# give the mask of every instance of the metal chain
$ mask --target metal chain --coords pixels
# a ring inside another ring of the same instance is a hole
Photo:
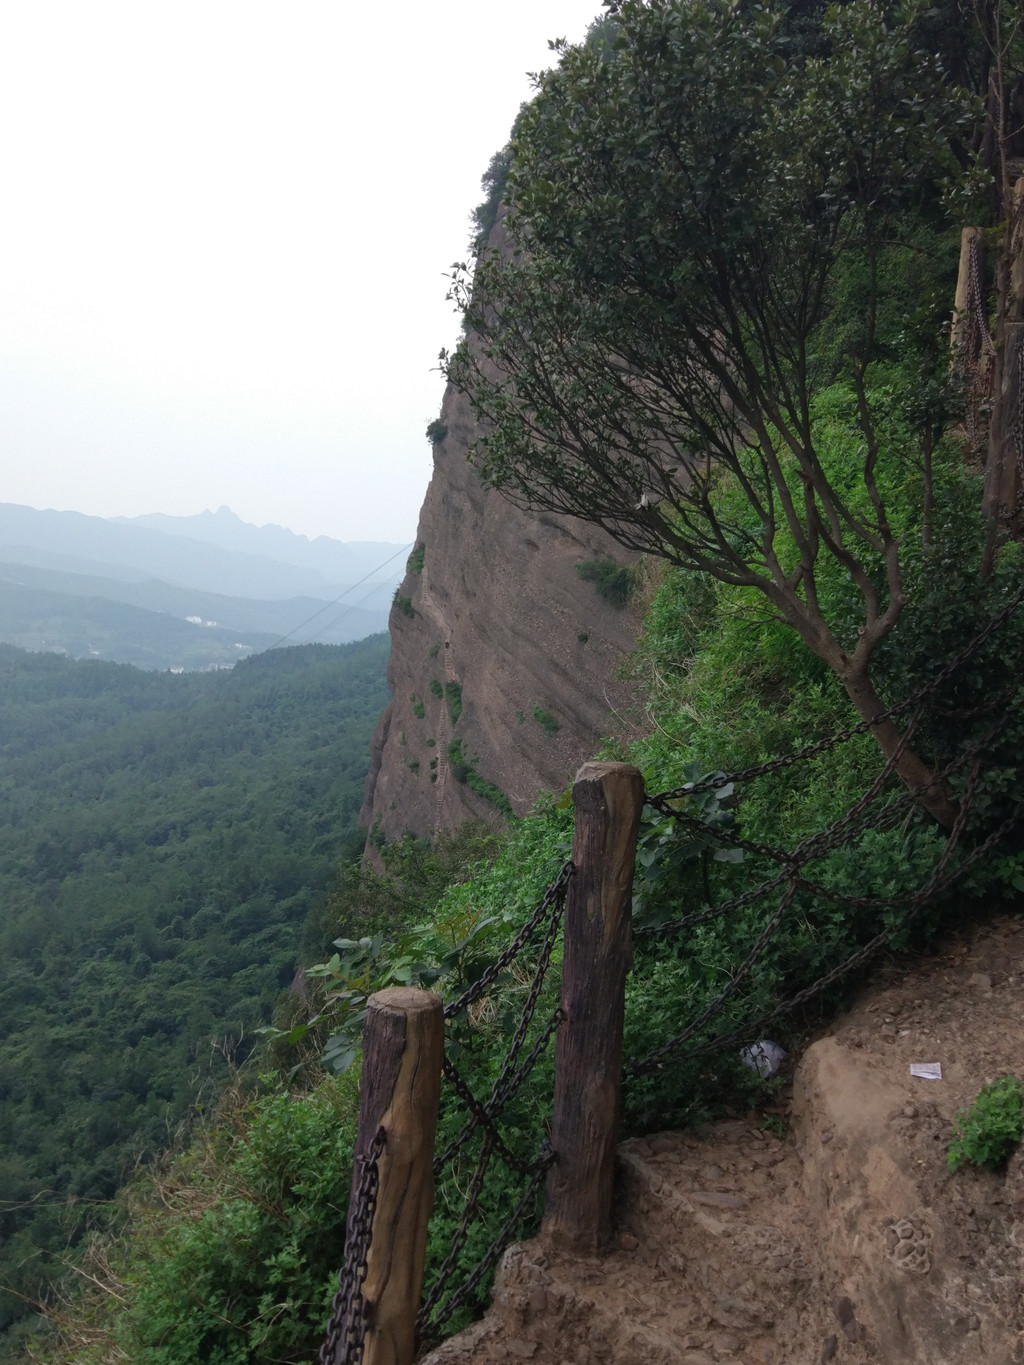
[[[719,1049],[742,1038],[757,1037],[764,1027],[783,1015],[791,1012],[841,979],[862,964],[890,939],[897,929],[906,928],[926,902],[923,898],[919,903],[913,904],[898,924],[888,926],[849,958],[813,983],[753,1021],[747,1021],[727,1033],[705,1041],[689,1050],[687,1058],[693,1058]],[[946,889],[953,884],[999,842],[1022,818],[1016,814],[1010,817],[951,874],[939,880],[931,889],[929,896]],[[631,1069],[633,1075],[651,1069],[646,1064],[655,1054],[650,1054]]]
[[[575,868],[571,861],[566,861],[556,879],[547,889],[541,902],[528,920],[516,934],[492,965],[464,993],[444,1008],[444,1018],[449,1019],[455,1017],[478,999],[508,966],[544,919],[553,906],[557,907],[559,914],[564,903],[564,895],[569,882],[575,873]]]
[[[431,1322],[429,1315],[445,1288],[440,1278],[432,1291],[431,1299],[424,1303],[417,1318],[417,1335],[421,1346],[439,1339],[444,1325],[458,1307],[478,1286],[506,1246],[549,1169],[557,1160],[557,1154],[546,1143],[547,1151],[538,1163],[529,1183],[511,1213],[481,1257],[473,1271]]]
[[[953,870],[944,876],[945,870],[965,829],[980,776],[980,764],[975,763],[961,808],[942,853],[925,884],[906,901],[907,910],[897,924],[887,926],[842,963],[826,973],[815,982],[753,1021],[746,1021],[727,1033],[705,1041],[688,1050],[687,1057],[692,1058],[718,1049],[744,1036],[749,1037],[783,1014],[791,1012],[825,990],[864,962],[894,935],[897,929],[905,928],[930,900],[953,885],[1005,838],[1012,828],[1024,819],[1017,811],[1005,820]],[[726,989],[686,1030],[665,1044],[629,1064],[625,1074],[638,1075],[653,1069],[667,1053],[674,1052],[692,1037],[699,1027],[717,1015],[735,990],[742,968]]]
[[[511,1151],[495,1125],[494,1118],[519,1089],[549,1043],[562,1018],[561,1005],[555,1009],[522,1061],[518,1060],[534,1016],[559,933],[568,883],[576,869],[567,862],[538,908],[485,975],[446,1010],[446,1015],[457,1015],[492,983],[540,925],[543,913],[548,915],[547,928],[537,958],[529,990],[499,1074],[486,1101],[479,1101],[446,1054],[443,1062],[444,1074],[470,1112],[469,1120],[434,1161],[435,1178],[479,1129],[483,1131],[482,1147],[451,1245],[417,1317],[417,1334],[422,1337],[428,1330],[435,1335],[457,1305],[472,1292],[496,1258],[555,1156],[546,1142],[541,1157],[524,1162]],[[468,1236],[469,1227],[476,1216],[479,1198],[492,1155],[496,1155],[509,1169],[531,1177],[525,1194],[467,1281],[454,1293],[440,1316],[432,1324],[429,1317],[448,1288],[449,1281]]]
[[[367,1271],[367,1259],[379,1185],[379,1159],[386,1143],[386,1130],[380,1125],[365,1154],[355,1157],[360,1172],[348,1215],[344,1262],[339,1274],[339,1287],[334,1298],[326,1336],[318,1357],[319,1365],[359,1365],[371,1309],[361,1293]]]
[[[494,1131],[487,1129],[484,1133],[480,1154],[463,1205],[461,1217],[453,1235],[448,1252],[439,1269],[433,1285],[422,1303],[417,1316],[417,1336],[421,1333],[421,1323],[425,1324],[434,1307],[445,1291],[448,1282],[468,1235],[469,1226],[476,1214],[479,1197],[491,1154],[494,1149]]]
[[[980,455],[983,442],[983,427],[981,419],[981,406],[990,399],[995,370],[995,347],[988,326],[984,305],[984,296],[980,264],[980,247],[977,238],[972,238],[968,250],[968,273],[964,331],[957,361],[961,374],[969,376],[966,412],[966,423],[970,452],[976,458]]]
[[[515,1156],[507,1146],[493,1121],[488,1107],[478,1100],[446,1056],[443,1063],[444,1074],[472,1114],[472,1119],[461,1141],[454,1140],[434,1163],[435,1177],[470,1136],[479,1128],[484,1129],[496,1153],[508,1168],[522,1174],[531,1174],[537,1167],[537,1163],[523,1161]]]
[[[866,804],[866,798],[879,793],[886,773],[885,768],[867,792],[842,816],[824,830],[807,837],[791,853],[751,844],[785,866],[782,872],[758,886],[706,910],[664,924],[637,927],[634,937],[654,937],[680,932],[720,917],[756,900],[775,889],[809,862],[818,860],[848,842],[850,838],[884,822],[890,823],[901,815],[904,808],[917,802],[917,793],[912,790],[903,791],[869,819],[854,827],[853,819]],[[933,782],[944,782],[961,766],[976,759],[1007,725],[1010,717],[1007,710],[981,737],[934,775]],[[829,889],[813,881],[797,878],[798,887],[814,895],[851,908],[879,908],[898,903],[903,898],[852,897]],[[677,816],[685,815],[666,804],[658,804],[658,809]],[[1019,683],[1006,695],[1009,700],[1024,684]],[[647,797],[648,805],[663,799]],[[849,837],[843,839],[838,838],[845,831]]]
[[[829,834],[851,824],[880,792],[898,764],[918,727],[923,714],[923,707],[918,706],[897,745],[870,786],[846,813],[825,832]],[[795,853],[751,841],[747,841],[727,830],[715,831],[719,838],[733,846],[783,864],[792,864]],[[705,833],[708,827],[699,818],[684,810],[676,810],[663,795],[645,796],[646,803],[661,813]]]
[[[522,1084],[557,1027],[561,1017],[560,1006],[553,1014],[522,1065],[517,1070],[516,1062],[536,1007],[559,931],[564,903],[564,894],[555,898],[545,938],[539,953],[530,989],[511,1043],[487,1101],[480,1105],[467,1089],[462,1099],[470,1106],[471,1118],[434,1161],[435,1177],[482,1123],[493,1128],[493,1117]],[[455,1084],[457,1075],[446,1056],[445,1061],[446,1074],[451,1070],[451,1078]],[[458,1078],[457,1087],[465,1084]]]

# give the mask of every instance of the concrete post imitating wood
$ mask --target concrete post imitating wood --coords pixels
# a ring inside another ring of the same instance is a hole
[[[558,1158],[547,1179],[544,1232],[554,1243],[587,1255],[595,1253],[610,1240],[615,1151],[619,1128],[625,980],[632,953],[631,898],[638,829],[644,798],[643,774],[629,764],[589,763],[580,768],[573,790],[576,824],[572,858],[577,871],[569,885],[566,909],[562,990],[563,1021],[557,1035],[552,1143]]]
[[[433,1203],[433,1154],[443,1061],[444,1033],[443,1004],[438,996],[413,988],[391,988],[376,993],[369,998],[365,1027],[360,1111],[356,1153],[368,1152],[380,1125],[386,1130],[386,1141],[379,1162],[379,1185],[362,1296],[370,1309],[361,1365],[412,1365],[415,1347],[415,1322],[420,1302],[426,1250],[427,1226]]]

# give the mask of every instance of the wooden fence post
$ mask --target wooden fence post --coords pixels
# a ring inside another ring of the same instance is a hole
[[[577,872],[569,884],[565,917],[562,998],[564,1017],[557,1034],[552,1143],[559,1158],[548,1175],[543,1232],[557,1245],[592,1255],[610,1240],[615,1151],[619,1129],[625,980],[632,953],[631,898],[638,829],[644,798],[643,776],[635,766],[618,763],[587,763],[579,771],[573,789],[576,823],[572,857]]]
[[[386,1140],[379,1162],[379,1184],[362,1296],[370,1309],[361,1365],[412,1365],[415,1346],[415,1322],[420,1302],[426,1250],[427,1225],[432,1210],[434,1141],[439,1104],[444,1044],[443,1004],[438,996],[415,988],[391,988],[373,994],[369,999],[365,1028],[357,1154],[368,1151],[380,1126],[385,1128]]]

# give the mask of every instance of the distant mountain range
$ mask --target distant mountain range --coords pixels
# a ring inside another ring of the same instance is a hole
[[[151,516],[109,519],[0,503],[0,641],[27,648],[131,663],[148,668],[198,669],[230,666],[237,659],[281,643],[345,643],[386,629],[391,596],[405,569],[405,547],[387,542],[344,543],[323,536],[312,540],[277,526],[249,526],[227,508],[190,517]]]

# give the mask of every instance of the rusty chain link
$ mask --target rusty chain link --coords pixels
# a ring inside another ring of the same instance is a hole
[[[910,897],[871,899],[871,905],[903,904],[907,907],[899,920],[887,926],[846,959],[809,985],[754,1020],[745,1021],[730,1031],[689,1048],[686,1054],[688,1059],[714,1051],[743,1037],[751,1038],[780,1015],[792,1012],[862,965],[900,929],[905,928],[934,896],[949,888],[1002,841],[1013,828],[1024,821],[1024,812],[1014,812],[1005,820],[955,868],[947,874],[946,869],[963,834],[980,777],[981,765],[975,761],[958,814],[942,852],[926,882]],[[773,933],[801,880],[782,873],[772,882],[776,886],[787,880],[787,889],[747,959],[717,998],[679,1034],[639,1059],[634,1059],[625,1070],[627,1075],[640,1075],[656,1068],[666,1054],[675,1052],[693,1037],[701,1027],[719,1014],[764,950],[767,935]]]
[[[572,861],[566,861],[555,880],[548,888],[540,904],[491,966],[465,991],[454,1001],[445,1007],[444,1014],[446,1020],[455,1017],[475,1002],[500,975],[516,956],[554,906],[560,915],[564,902],[565,891],[575,871]]]
[[[547,920],[527,994],[500,1068],[486,1100],[479,1100],[446,1053],[443,1064],[445,1078],[469,1112],[469,1118],[433,1162],[435,1180],[478,1131],[483,1133],[481,1148],[449,1248],[421,1308],[417,1321],[417,1336],[435,1338],[454,1309],[472,1293],[503,1248],[555,1157],[544,1138],[540,1157],[525,1161],[511,1150],[497,1127],[496,1118],[525,1082],[563,1018],[560,1005],[551,1013],[526,1054],[521,1056],[533,1020],[560,931],[568,884],[575,872],[572,862],[566,862],[536,909],[487,971],[444,1010],[447,1019],[457,1018],[489,988]],[[451,1294],[440,1314],[431,1322],[431,1314],[446,1294],[473,1221],[478,1217],[480,1197],[492,1156],[496,1156],[508,1169],[529,1177],[524,1195],[466,1281]]]
[[[898,755],[897,751],[858,801],[825,829],[807,837],[790,852],[736,839],[722,831],[716,832],[723,838],[781,864],[783,871],[759,885],[705,910],[663,924],[638,926],[634,931],[634,937],[658,937],[688,929],[721,917],[755,901],[794,877],[799,888],[813,895],[850,908],[881,908],[902,902],[903,897],[852,897],[797,875],[799,868],[843,846],[854,836],[884,823],[890,824],[917,801],[918,791],[908,789],[889,801],[873,815],[855,824],[855,820],[873,798],[880,793]],[[960,767],[975,760],[1009,723],[1009,712],[1005,711],[981,737],[934,774],[933,783],[945,782]],[[671,806],[670,797],[648,796],[646,801],[661,813],[707,832],[699,820]],[[1019,683],[1005,695],[1008,701],[1024,684]]]
[[[557,1153],[545,1142],[546,1151],[536,1165],[530,1181],[514,1208],[480,1258],[472,1273],[452,1296],[432,1321],[430,1315],[443,1293],[444,1285],[441,1272],[429,1298],[424,1301],[417,1319],[417,1338],[421,1346],[439,1339],[444,1324],[461,1304],[472,1294],[504,1249],[533,1199],[548,1170],[557,1160]]]
[[[344,1263],[339,1274],[339,1287],[332,1303],[332,1312],[325,1339],[318,1357],[319,1365],[359,1365],[369,1318],[368,1306],[361,1293],[367,1270],[367,1259],[379,1185],[379,1159],[386,1143],[386,1131],[381,1125],[374,1136],[366,1153],[354,1158],[361,1169],[348,1216]]]

